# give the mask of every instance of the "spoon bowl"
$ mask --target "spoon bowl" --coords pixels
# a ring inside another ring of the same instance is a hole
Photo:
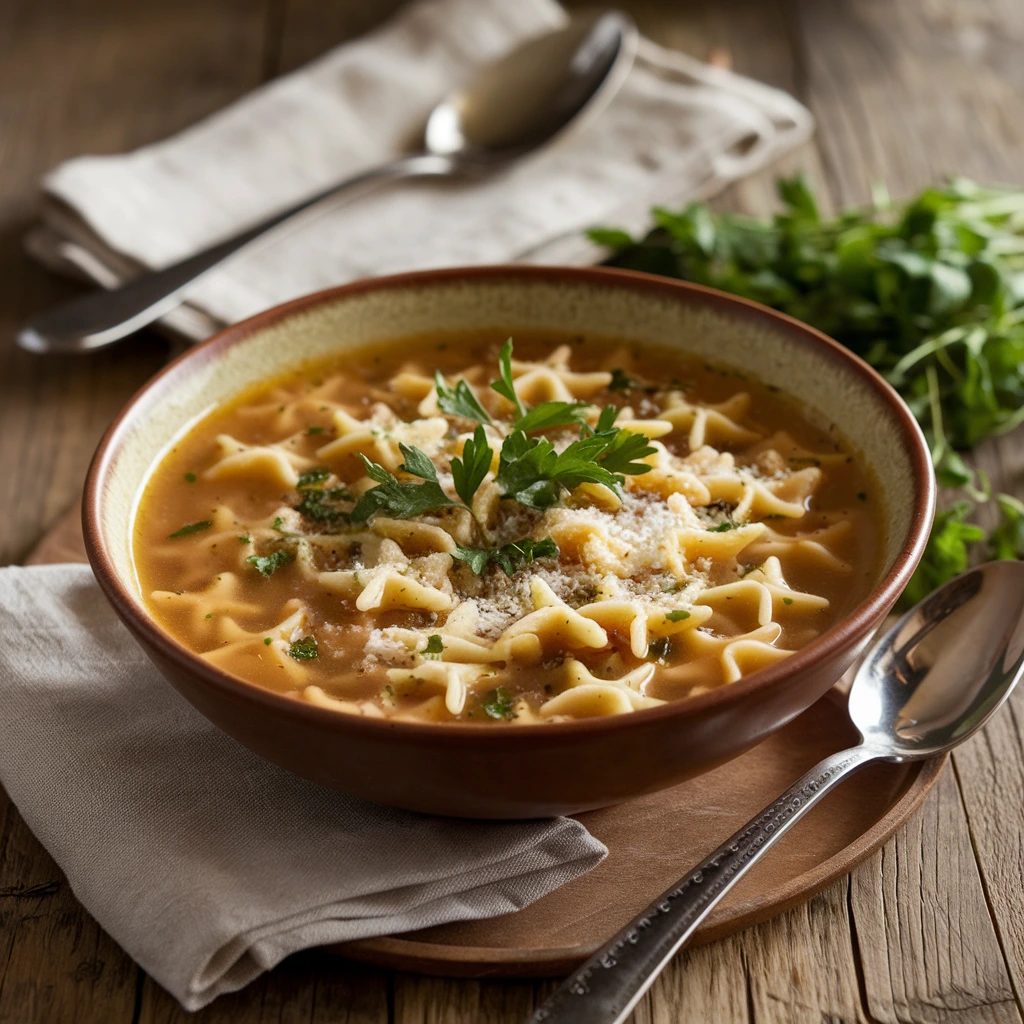
[[[972,735],[1005,700],[1024,669],[1024,563],[1003,561],[985,564],[947,583],[904,616],[878,641],[857,672],[849,697],[849,713],[867,745],[887,760],[900,761],[927,758],[941,753]]]
[[[562,29],[529,39],[504,57],[483,67],[467,84],[441,101],[428,118],[424,140],[427,152],[456,158],[460,165],[486,167],[511,161],[550,142],[571,124],[577,128],[582,114],[593,117],[616,91],[631,67],[639,35],[630,19],[618,11],[582,13],[571,18]]]

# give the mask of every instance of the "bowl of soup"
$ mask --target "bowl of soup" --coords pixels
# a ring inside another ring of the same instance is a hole
[[[86,545],[98,581],[117,612],[167,680],[212,722],[255,752],[307,778],[371,800],[424,812],[495,818],[537,817],[597,808],[678,783],[742,752],[807,708],[836,682],[889,611],[919,561],[933,514],[934,488],[927,446],[911,414],[885,382],[859,359],[811,328],[755,304],[698,286],[609,269],[496,267],[434,271],[364,281],[293,301],[226,330],[175,360],[135,396],[102,440],[88,477],[84,509]]]

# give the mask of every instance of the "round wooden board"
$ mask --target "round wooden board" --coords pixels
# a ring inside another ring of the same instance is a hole
[[[858,741],[845,712],[845,695],[837,688],[797,719],[739,758],[675,788],[617,806],[580,815],[579,820],[609,848],[609,856],[597,868],[516,913],[488,920],[453,923],[395,937],[382,937],[331,947],[347,958],[403,970],[454,977],[541,977],[567,974],[656,897],[825,755]],[[879,848],[919,806],[943,769],[945,758],[905,765],[877,765],[857,773],[829,796],[779,842],[778,847],[739,882],[696,933],[694,943],[709,942],[774,916],[807,899],[841,877]],[[33,563],[85,560],[77,509],[59,522],[26,561]]]

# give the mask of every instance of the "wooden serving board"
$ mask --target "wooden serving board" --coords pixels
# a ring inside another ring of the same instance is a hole
[[[578,816],[592,834],[607,845],[610,855],[596,869],[516,913],[489,920],[449,924],[407,934],[359,941],[333,947],[342,956],[393,968],[454,977],[538,977],[564,975],[597,949],[602,943],[821,758],[858,740],[846,715],[844,694],[838,687],[792,723],[740,757],[704,775],[661,793]],[[840,786],[779,842],[779,846],[739,882],[696,933],[694,943],[709,942],[774,916],[816,894],[876,851],[918,807],[943,770],[945,758],[907,765],[880,765],[865,769]],[[26,561],[37,564],[85,560],[78,510],[73,510],[43,540]]]

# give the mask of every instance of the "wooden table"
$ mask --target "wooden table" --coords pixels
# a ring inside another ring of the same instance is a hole
[[[74,499],[97,438],[120,405],[165,359],[168,345],[152,334],[93,357],[37,359],[13,348],[14,327],[27,315],[75,291],[31,264],[20,249],[41,173],[71,155],[128,149],[172,133],[375,23],[400,4],[395,0],[181,0],[160,4],[136,0],[8,0],[0,5],[0,381],[0,564],[19,561]],[[960,750],[922,811],[899,835],[849,877],[781,918],[676,958],[634,1015],[643,1024],[742,1022],[1020,1022],[1024,982],[1024,754],[1022,693],[984,734]],[[882,180],[898,196],[949,172],[1024,186],[1024,3],[1015,0],[622,0],[650,37],[704,58],[716,48],[730,53],[736,69],[791,91],[810,106],[818,119],[817,139],[779,168],[737,185],[719,203],[760,213],[771,206],[773,172],[801,167],[833,205],[864,201],[871,182]],[[42,1022],[344,1022],[363,1024],[518,1024],[549,986],[543,982],[453,982],[371,970],[315,953],[298,955],[253,985],[190,1018],[111,941],[79,906],[61,875],[0,791],[0,1024]],[[1023,491],[1024,434],[987,445],[977,458],[1002,488]]]

